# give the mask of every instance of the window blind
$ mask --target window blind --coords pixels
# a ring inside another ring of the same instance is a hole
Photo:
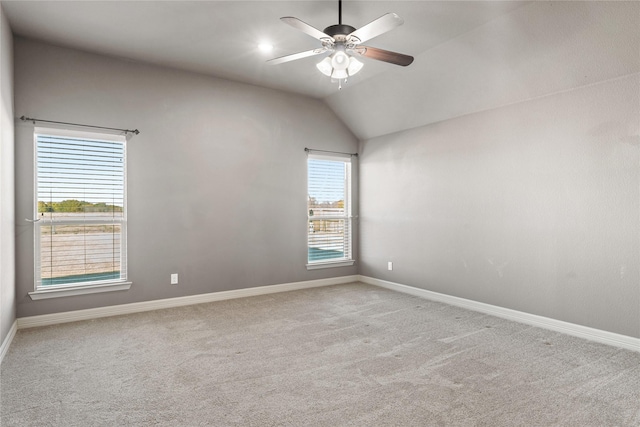
[[[309,155],[308,162],[308,263],[318,263],[351,260],[351,233],[351,167],[350,158],[328,156],[324,155]]]
[[[36,248],[36,288],[47,288],[53,286],[101,283],[105,281],[122,281],[126,279],[126,175],[125,138],[111,135],[79,136],[75,133],[36,133],[36,164],[37,210],[38,214]]]

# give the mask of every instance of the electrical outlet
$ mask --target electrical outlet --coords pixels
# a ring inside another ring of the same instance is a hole
[[[388,270],[391,271],[393,270],[393,262],[389,261],[388,264]]]
[[[177,285],[178,283],[178,274],[176,273],[172,274],[171,275],[171,284],[173,285]]]

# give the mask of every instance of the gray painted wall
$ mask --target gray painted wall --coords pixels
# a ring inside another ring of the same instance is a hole
[[[359,142],[323,102],[259,87],[56,47],[16,37],[15,42],[15,115],[141,130],[128,144],[128,232],[129,276],[134,284],[129,291],[33,301],[26,294],[33,289],[33,227],[20,221],[17,226],[17,312],[19,317],[117,304],[356,274],[358,266],[306,271],[306,147],[353,152]],[[33,125],[20,123],[16,128],[16,212],[19,219],[33,216]],[[170,273],[179,273],[180,285],[170,286]]]
[[[564,92],[364,141],[360,150],[360,242],[361,274],[634,337],[640,337],[640,122],[640,73]],[[394,261],[394,271],[387,271],[387,261]]]
[[[1,100],[0,115],[0,344],[4,341],[16,317],[15,304],[15,240],[14,175],[14,135],[13,82],[13,39],[10,27],[0,5],[0,96]]]

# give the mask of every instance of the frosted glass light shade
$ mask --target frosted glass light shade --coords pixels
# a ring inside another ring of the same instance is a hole
[[[343,51],[337,51],[332,55],[331,64],[335,70],[346,70],[349,65],[349,56]]]
[[[332,78],[337,79],[345,79],[349,77],[349,75],[346,69],[336,69],[334,68],[333,72],[331,75]]]
[[[347,71],[350,77],[354,75],[361,70],[364,64],[353,57],[350,57],[349,64]]]
[[[316,65],[319,71],[326,76],[335,79],[345,79],[354,75],[362,69],[364,64],[353,57],[351,57],[343,51],[337,51],[332,55],[323,59],[323,60]]]
[[[331,77],[333,70],[333,68],[331,64],[331,59],[330,57],[326,57],[320,62],[316,65],[316,66],[320,72],[328,77]]]

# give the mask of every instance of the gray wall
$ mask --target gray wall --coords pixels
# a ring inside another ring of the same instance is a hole
[[[56,47],[16,37],[15,44],[15,115],[141,130],[128,144],[128,232],[129,276],[134,284],[129,291],[33,301],[26,294],[33,289],[33,227],[20,221],[17,227],[17,317],[101,306],[356,274],[357,267],[306,271],[306,147],[353,152],[359,142],[322,102],[259,87]],[[16,213],[18,218],[29,218],[33,213],[33,126],[29,124],[16,125]],[[170,286],[170,273],[179,273],[180,285]]]
[[[10,27],[0,5],[0,96],[1,100],[0,119],[0,344],[4,341],[16,317],[15,304],[15,239],[14,228],[15,224],[14,193],[14,124],[13,93],[13,39]]]
[[[640,338],[640,173],[640,73],[572,90],[365,141],[360,150],[361,274],[438,292]],[[387,261],[394,261],[394,271],[387,271]]]

